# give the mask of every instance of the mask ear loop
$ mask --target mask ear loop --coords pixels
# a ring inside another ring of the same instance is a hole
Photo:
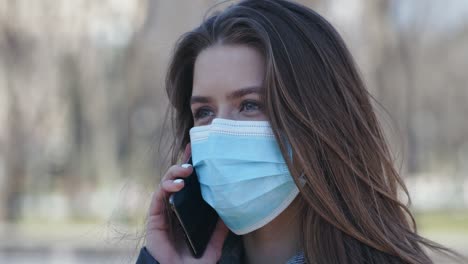
[[[305,177],[305,176],[304,172],[302,172],[298,179],[299,184],[303,187],[306,185],[307,181]],[[288,150],[288,154],[292,162],[293,162],[293,153],[291,145],[289,143],[287,144]],[[282,136],[285,138],[287,138],[284,135]]]

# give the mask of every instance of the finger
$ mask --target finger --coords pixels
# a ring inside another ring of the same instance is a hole
[[[159,188],[154,192],[152,196],[150,205],[149,210],[149,215],[158,215],[163,213],[165,209],[164,202],[164,200],[167,195],[167,194],[161,187],[157,187]]]
[[[192,172],[192,165],[188,164],[184,164],[180,165],[175,165],[171,166],[163,177],[162,182],[166,181],[167,180],[173,180],[177,178],[184,178],[189,176]]]
[[[149,210],[149,215],[156,215],[160,214],[164,212],[164,200],[170,193],[179,191],[184,186],[184,182],[174,181],[177,178],[183,178],[187,177],[191,174],[193,170],[191,166],[187,166],[181,165],[183,166],[173,165],[168,171],[164,177],[158,188],[153,194]]]
[[[149,214],[150,216],[164,213],[165,207],[165,202],[164,200],[172,193],[180,191],[184,186],[184,181],[181,179],[178,179],[174,180],[167,180],[161,183],[161,187],[154,193],[150,206],[149,210]]]
[[[216,226],[213,234],[206,250],[208,254],[204,254],[204,257],[210,257],[209,255],[214,254],[217,262],[220,259],[224,242],[229,232],[229,230],[222,220],[220,219],[219,219]]]
[[[182,179],[177,179],[173,180],[167,180],[163,182],[162,183],[162,190],[169,193],[176,192],[180,191],[183,187],[184,185],[184,180]]]

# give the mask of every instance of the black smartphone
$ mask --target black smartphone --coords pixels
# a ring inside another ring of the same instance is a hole
[[[202,256],[211,237],[217,222],[218,216],[215,210],[208,204],[202,198],[200,186],[195,168],[193,168],[192,174],[188,177],[184,179],[185,185],[179,192],[174,193],[170,196],[169,201],[179,223],[182,228],[188,245],[194,257],[198,258]],[[188,163],[192,164],[192,160],[191,157]]]

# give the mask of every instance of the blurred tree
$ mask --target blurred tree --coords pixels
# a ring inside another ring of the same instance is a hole
[[[8,221],[12,222],[20,219],[21,205],[25,187],[26,166],[28,161],[27,156],[26,143],[28,139],[27,134],[24,128],[24,120],[20,102],[22,96],[18,87],[21,83],[18,74],[24,70],[28,62],[28,41],[25,36],[22,36],[17,32],[5,26],[0,28],[0,33],[2,36],[0,46],[0,51],[2,55],[2,68],[5,72],[6,84],[6,94],[8,104],[6,108],[8,112],[6,126],[7,140],[5,141],[6,157],[5,165],[6,169],[6,180],[2,190],[0,190],[5,199],[0,199],[1,203],[0,208],[5,211],[0,213],[0,217]]]
[[[66,198],[73,218],[91,218],[110,203],[101,203],[95,194],[107,188],[115,188],[124,179],[133,178],[152,189],[168,160],[167,144],[158,150],[159,139],[163,131],[168,132],[162,123],[168,104],[164,88],[164,75],[176,38],[199,23],[210,6],[221,1],[211,0],[171,1],[146,0],[56,1],[0,0],[0,94],[7,103],[2,107],[8,117],[0,130],[0,156],[6,169],[0,187],[0,219],[16,219],[24,212],[39,214],[39,210],[55,210],[43,198],[55,193]],[[468,94],[466,69],[468,65],[468,20],[462,17],[457,20],[457,26],[442,16],[455,2],[386,0],[300,0],[299,2],[314,8],[334,24],[350,46],[368,84],[369,90],[388,111],[401,134],[395,133],[386,125],[391,144],[398,152],[399,142],[403,141],[405,175],[432,172],[456,182],[459,187],[466,180],[468,152],[468,125],[466,121]],[[170,134],[166,133],[161,143],[168,143]],[[382,114],[385,125],[387,118]]]

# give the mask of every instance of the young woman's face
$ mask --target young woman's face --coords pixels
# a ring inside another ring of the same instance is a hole
[[[264,59],[260,53],[253,48],[243,45],[216,45],[206,49],[200,53],[195,62],[191,106],[195,126],[208,125],[215,118],[219,118],[235,120],[267,120],[263,110],[263,102],[261,102],[261,89],[263,89],[263,81],[265,73]]]

